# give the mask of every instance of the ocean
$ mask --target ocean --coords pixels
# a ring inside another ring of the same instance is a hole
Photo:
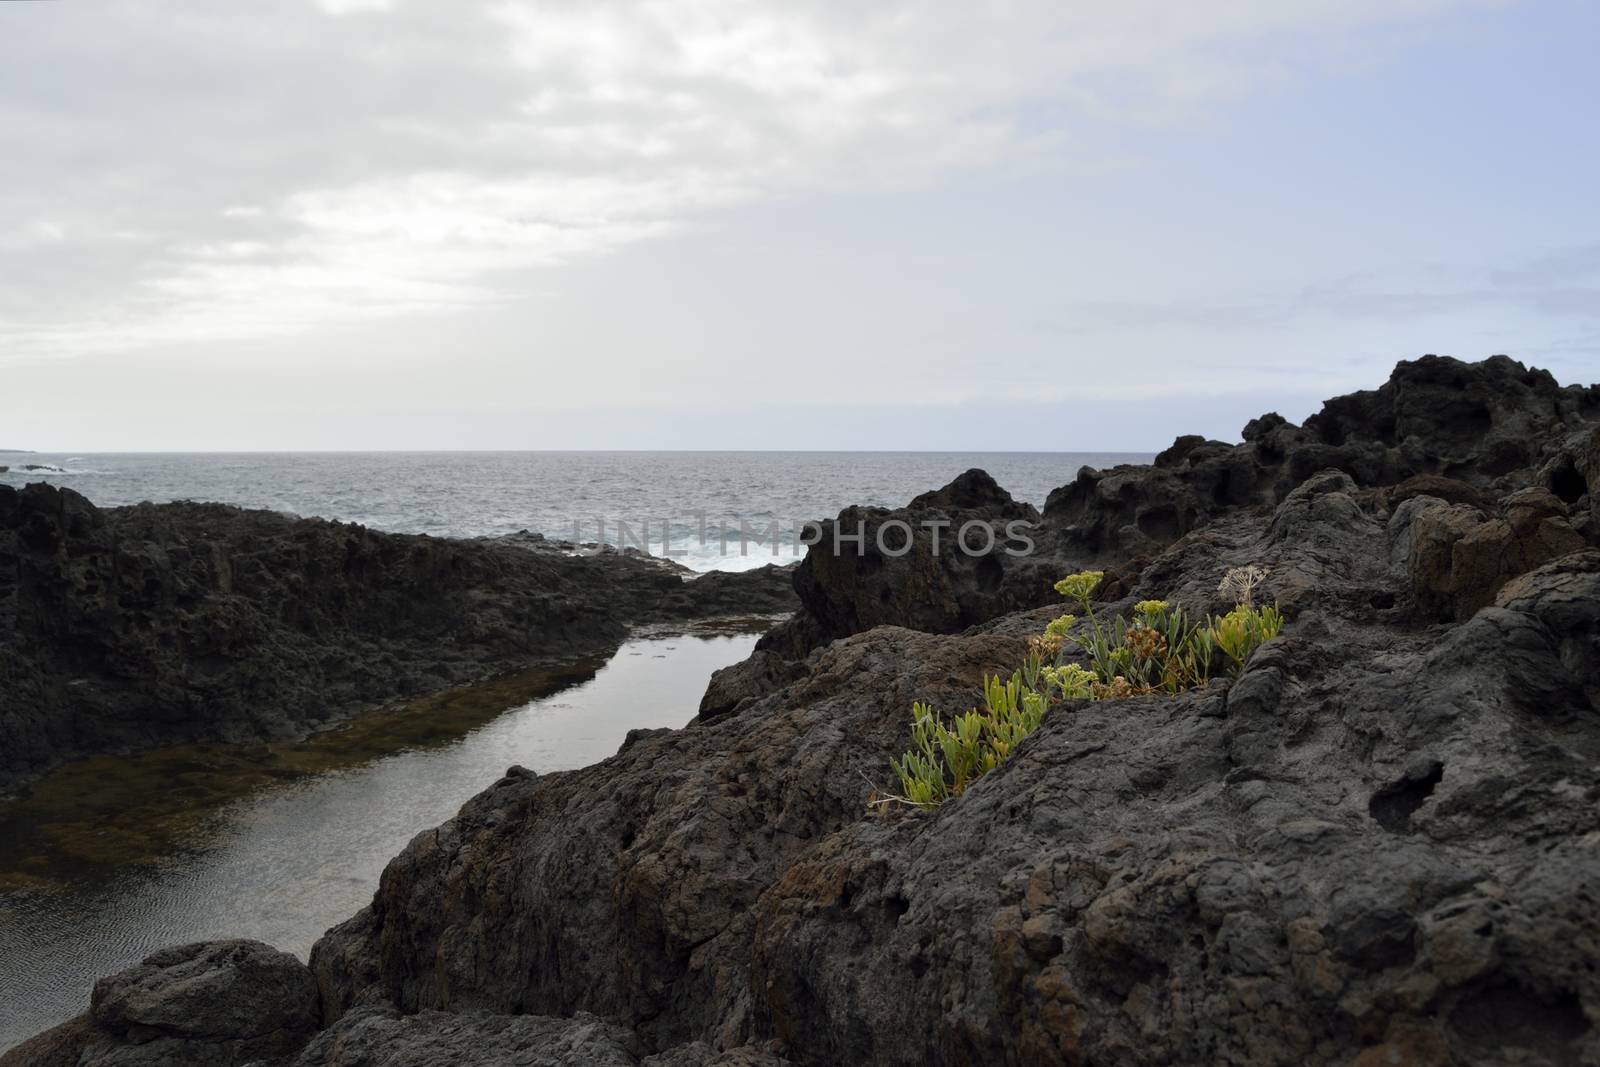
[[[1042,507],[1050,490],[1072,481],[1080,467],[1150,461],[1150,454],[1113,453],[739,452],[296,452],[288,453],[0,453],[0,485],[44,481],[75,489],[100,506],[191,499],[349,521],[386,531],[459,537],[492,536],[526,530],[557,538],[645,547],[658,556],[665,551],[695,570],[742,569],[773,561],[774,523],[780,562],[798,558],[794,534],[806,521],[830,518],[849,504],[896,507],[974,467],[985,469],[1014,496]],[[25,472],[25,463],[56,469]]]

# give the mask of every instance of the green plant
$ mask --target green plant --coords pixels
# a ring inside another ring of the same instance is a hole
[[[1211,619],[1208,631],[1213,642],[1231,661],[1230,674],[1237,676],[1252,653],[1262,644],[1278,636],[1284,626],[1284,619],[1276,606],[1253,607],[1241,603],[1225,615]]]
[[[1175,608],[1162,600],[1146,600],[1136,604],[1132,623],[1118,615],[1103,623],[1086,604],[1088,625],[1080,635],[1070,638],[1087,656],[1094,681],[1088,684],[1090,698],[1160,691],[1174,693],[1206,683],[1210,671],[1211,637],[1204,628],[1190,623],[1181,607]]]
[[[1004,682],[997,676],[985,678],[985,710],[973,709],[954,717],[948,725],[941,721],[930,705],[921,702],[913,703],[912,749],[890,763],[900,782],[901,795],[884,798],[922,807],[933,806],[965,791],[971,781],[1001,764],[1022,740],[1040,724],[1049,701],[1024,679],[1021,669]]]
[[[902,803],[928,808],[963,793],[972,781],[1000,765],[1040,723],[1052,704],[1067,701],[1116,699],[1158,693],[1175,694],[1207,684],[1215,651],[1222,650],[1236,675],[1257,647],[1281,633],[1285,620],[1276,607],[1255,607],[1251,597],[1268,572],[1252,566],[1229,571],[1218,588],[1238,597],[1235,608],[1223,616],[1192,623],[1182,608],[1154,598],[1136,603],[1131,621],[1118,615],[1103,621],[1094,611],[1092,597],[1104,575],[1097,571],[1078,572],[1055,583],[1055,590],[1080,604],[1085,619],[1069,614],[1053,619],[1042,633],[1029,638],[1025,662],[1008,680],[985,676],[983,712],[974,708],[944,723],[929,704],[918,702],[912,708],[912,748],[890,763],[901,785],[901,794],[881,797],[873,803]],[[1063,660],[1068,643],[1083,653],[1086,664]]]

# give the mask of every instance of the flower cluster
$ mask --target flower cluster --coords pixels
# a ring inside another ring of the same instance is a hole
[[[1075,600],[1084,605],[1085,609],[1089,608],[1091,596],[1104,577],[1104,571],[1083,571],[1068,576],[1055,583],[1054,588],[1057,593],[1069,599]]]
[[[1047,624],[1044,632],[1047,637],[1064,638],[1068,635],[1071,627],[1076,620],[1075,615],[1066,614],[1058,617]]]
[[[1002,763],[1055,704],[1085,700],[1114,700],[1159,693],[1174,694],[1207,685],[1214,660],[1226,663],[1236,675],[1257,647],[1280,634],[1285,621],[1276,607],[1254,607],[1250,598],[1268,574],[1263,568],[1252,566],[1230,570],[1218,588],[1237,598],[1235,607],[1225,615],[1191,623],[1182,607],[1157,598],[1135,603],[1131,622],[1118,615],[1102,621],[1094,612],[1093,595],[1105,575],[1098,571],[1081,571],[1054,583],[1057,593],[1080,604],[1085,615],[1083,627],[1073,613],[1059,616],[1027,641],[1028,658],[1009,680],[985,678],[985,710],[972,709],[945,724],[927,703],[913,706],[912,749],[891,764],[900,781],[902,793],[875,802],[932,806],[963,793],[973,780]],[[1069,644],[1084,662],[1066,659]]]
[[[1069,663],[1061,666],[1046,666],[1041,668],[1041,676],[1047,684],[1059,690],[1061,699],[1065,700],[1084,699],[1091,697],[1091,687],[1099,680],[1094,672],[1074,663]]]

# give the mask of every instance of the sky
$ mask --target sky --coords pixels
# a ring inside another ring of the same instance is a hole
[[[1153,450],[1190,431],[1235,441],[1245,420],[1270,409],[1298,421],[1333,394],[1377,386],[1400,358],[1508,354],[1573,384],[1600,380],[1600,212],[1596,212],[1599,6],[1584,0],[995,0],[634,0],[277,0],[41,0],[0,3],[0,446],[52,451],[591,448]]]

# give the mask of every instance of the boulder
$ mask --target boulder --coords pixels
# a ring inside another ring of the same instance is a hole
[[[1396,465],[1412,467],[1415,473],[1433,473],[1480,483],[1539,466],[1542,445],[1561,428],[1592,417],[1590,390],[1564,390],[1547,371],[1532,369],[1501,355],[1474,364],[1434,355],[1416,360],[1399,362],[1389,381],[1376,390],[1358,392],[1330,400],[1303,424],[1312,439],[1333,447],[1362,442],[1397,451]]]
[[[1497,608],[1523,613],[1541,620],[1555,642],[1555,651],[1566,674],[1582,692],[1590,708],[1600,712],[1600,551],[1588,550],[1563,556],[1508,582],[1500,591],[1495,602]]]
[[[1059,576],[1053,563],[1033,550],[1039,515],[1033,506],[1017,502],[984,472],[973,469],[939,490],[916,497],[905,509],[847,508],[834,519],[818,524],[814,542],[794,574],[794,588],[803,608],[793,621],[764,638],[759,647],[796,659],[828,641],[880,625],[899,625],[937,633],[953,633],[1005,611],[1038,605],[1055,596],[1049,586]]]
[[[309,969],[296,958],[255,941],[220,941],[191,944],[158,952],[139,965],[97,982],[88,1013],[41,1035],[0,1057],[0,1067],[37,1067],[74,1064],[86,1067],[228,1067],[296,1053],[318,1029],[320,1018],[317,989]]]
[[[1546,489],[1534,487],[1507,496],[1501,503],[1502,518],[1486,519],[1481,511],[1466,505],[1451,505],[1425,497],[1412,498],[1420,506],[1410,509],[1410,538],[1409,567],[1414,595],[1424,611],[1463,620],[1494,601],[1499,590],[1511,579],[1555,558],[1586,548],[1586,540],[1566,521],[1566,505]]]
[[[1493,496],[1466,482],[1433,474],[1423,474],[1410,477],[1393,486],[1380,490],[1377,499],[1385,509],[1392,509],[1415,497],[1429,497],[1486,511],[1492,509],[1495,504]]]

